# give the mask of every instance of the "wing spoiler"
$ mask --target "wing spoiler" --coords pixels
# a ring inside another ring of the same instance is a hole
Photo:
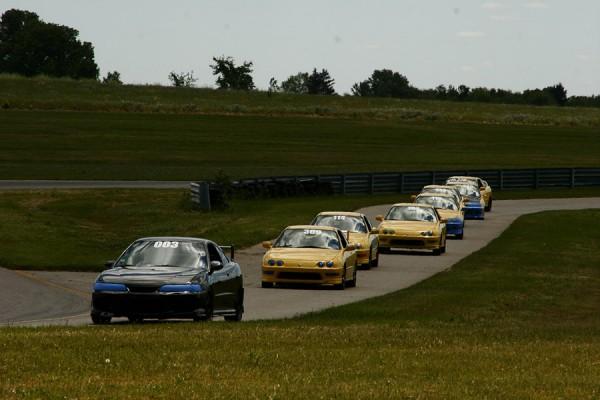
[[[235,254],[235,249],[233,245],[228,245],[230,246],[219,246],[225,253],[228,249],[230,253],[230,259],[233,260],[234,260]]]

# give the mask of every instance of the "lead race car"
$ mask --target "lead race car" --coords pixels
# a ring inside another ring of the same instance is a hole
[[[325,226],[301,225],[286,227],[274,242],[263,242],[263,247],[267,249],[262,262],[262,288],[269,288],[276,284],[294,283],[331,285],[335,288],[340,289],[356,286],[357,278],[357,262],[356,245],[348,243],[343,233],[337,228]]]
[[[91,318],[95,324],[110,324],[112,317],[126,317],[132,322],[140,321],[146,318],[190,318],[196,321],[212,319],[215,315],[223,316],[228,321],[241,321],[244,309],[244,297],[243,278],[240,266],[233,259],[233,246],[222,247],[231,249],[231,258],[226,256],[220,247],[213,242],[205,239],[185,237],[149,237],[136,240],[124,251],[116,261],[109,261],[106,265],[111,268],[99,274],[93,287]]]
[[[378,244],[378,237],[376,231],[374,231],[366,215],[355,212],[329,211],[331,212],[321,212],[312,220],[311,225],[322,226],[330,226],[340,229],[346,236],[349,242],[360,244],[360,246],[357,250],[358,264],[362,267],[367,269],[378,266],[379,259]]]

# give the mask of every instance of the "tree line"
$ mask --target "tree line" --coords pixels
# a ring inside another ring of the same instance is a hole
[[[27,11],[12,9],[5,12],[0,19],[0,73],[12,73],[26,76],[45,75],[53,77],[68,77],[76,79],[99,79],[99,69],[95,61],[93,45],[89,42],[83,42],[78,39],[79,31],[70,27],[42,21],[37,14]],[[368,78],[352,85],[351,95],[363,97],[382,97],[412,99],[422,99],[517,104],[571,106],[600,107],[600,96],[568,96],[567,91],[561,83],[539,89],[526,90],[519,92],[496,88],[440,85],[432,89],[420,89],[411,85],[407,77],[389,69],[374,70]],[[314,69],[310,72],[298,72],[280,82],[273,77],[269,80],[268,94],[283,93],[318,95],[337,95],[334,87],[335,81],[327,69]],[[222,56],[212,58],[211,68],[219,89],[248,91],[256,89],[253,78],[253,61],[245,61],[238,65],[232,57]],[[172,85],[178,87],[193,87],[197,81],[192,71],[178,73],[172,70],[167,77]],[[106,84],[122,85],[119,71],[110,71],[101,81]]]

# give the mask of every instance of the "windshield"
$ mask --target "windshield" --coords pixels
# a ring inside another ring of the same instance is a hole
[[[415,200],[419,204],[427,204],[432,206],[436,208],[451,210],[457,210],[458,208],[456,204],[450,198],[435,196],[420,196]]]
[[[334,231],[315,229],[286,229],[278,238],[273,247],[307,248],[318,248],[339,250],[341,249],[339,240],[336,232]]]
[[[436,193],[450,195],[457,198],[457,194],[455,190],[448,188],[429,188],[425,187],[422,192],[423,193]]]
[[[456,185],[460,192],[463,196],[479,198],[480,197],[480,193],[478,189],[470,185]]]
[[[313,225],[334,227],[344,231],[367,233],[367,228],[361,217],[338,215],[320,215],[315,218]]]
[[[154,267],[183,268],[201,268],[206,266],[206,253],[203,244],[197,242],[185,241],[141,240],[133,243],[117,261],[114,266],[119,267],[135,268]]]
[[[391,209],[388,213],[385,219],[388,220],[411,221],[418,221],[433,222],[437,221],[437,218],[434,209],[428,207],[406,206],[396,206]]]

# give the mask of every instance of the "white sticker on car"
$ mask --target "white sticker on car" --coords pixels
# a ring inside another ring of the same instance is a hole
[[[345,220],[346,216],[340,215],[336,216],[334,216],[334,220]]]
[[[156,248],[178,248],[179,246],[179,242],[173,241],[174,242],[168,241],[156,241],[153,246]]]
[[[304,229],[304,234],[307,235],[318,235],[322,234],[322,232],[321,230],[311,229],[306,229],[305,231]]]

